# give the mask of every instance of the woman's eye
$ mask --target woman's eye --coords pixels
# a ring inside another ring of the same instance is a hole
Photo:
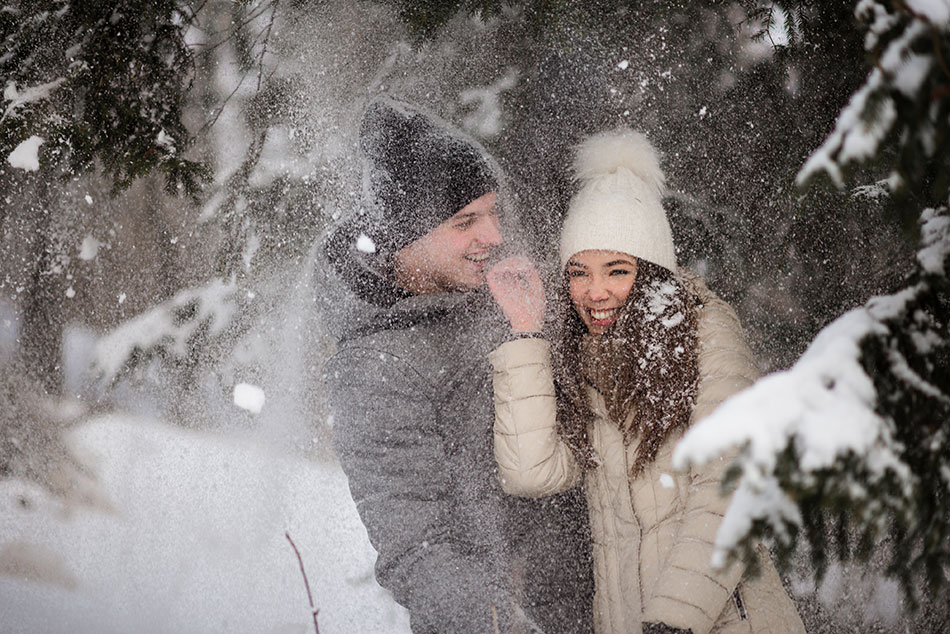
[[[583,270],[579,270],[575,269],[576,270],[572,270],[568,271],[568,276],[572,278],[581,277],[586,275],[586,274]]]
[[[474,220],[471,220],[455,225],[456,229],[464,231],[474,226]]]
[[[625,269],[612,269],[609,274],[613,276],[622,276],[627,275],[631,272],[630,271]]]

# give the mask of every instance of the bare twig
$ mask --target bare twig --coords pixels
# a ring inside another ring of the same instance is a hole
[[[256,91],[260,92],[263,80],[268,79],[276,72],[276,68],[272,70],[270,74],[265,74],[264,63],[264,58],[267,52],[270,37],[278,9],[279,0],[273,0],[263,4],[257,12],[231,30],[228,36],[215,44],[206,47],[201,51],[205,54],[230,40],[235,36],[239,29],[248,24],[261,15],[270,7],[271,14],[267,25],[261,28],[251,41],[251,49],[260,41],[262,42],[261,51],[257,59],[258,73]],[[206,130],[210,130],[214,126],[228,104],[244,83],[253,70],[253,67],[245,70],[238,83],[231,92],[224,100],[211,119],[205,121],[202,125],[192,136],[192,142]]]
[[[308,579],[305,571],[303,562],[299,551],[289,534],[289,532],[285,532],[285,537],[290,543],[297,557],[302,576],[304,580],[310,606],[312,613],[315,630],[315,634],[319,634],[319,629],[317,619],[319,609],[315,608],[314,605]]]
[[[218,42],[211,44],[203,45],[197,44],[194,46],[201,46],[206,53],[222,45],[230,40],[237,34],[240,29],[249,24],[265,13],[271,4],[269,1],[263,5],[252,10],[244,20],[232,26],[225,36]],[[226,31],[224,29],[214,32],[208,32],[217,36],[217,34]]]
[[[271,34],[278,8],[279,0],[274,0],[270,18],[266,28],[261,51],[259,58],[259,68],[257,86],[257,90],[260,91],[262,81],[264,74],[264,61],[267,51],[267,47]]]
[[[228,96],[224,100],[212,118],[204,123],[192,136],[192,140],[196,139],[201,133],[212,128],[215,124],[231,100],[244,83],[244,80],[249,76],[250,71],[245,71],[238,83]]]

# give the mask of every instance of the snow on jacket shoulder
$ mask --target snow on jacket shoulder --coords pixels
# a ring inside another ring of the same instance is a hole
[[[724,571],[713,571],[710,564],[715,535],[730,499],[720,493],[720,476],[728,461],[726,457],[708,467],[675,474],[672,469],[672,450],[682,433],[676,434],[660,447],[656,458],[635,480],[628,477],[638,446],[638,438],[625,447],[618,425],[608,419],[602,396],[591,387],[590,395],[594,418],[588,433],[601,465],[585,474],[557,435],[555,394],[551,375],[549,345],[543,340],[522,339],[502,344],[489,356],[494,368],[495,405],[494,450],[504,491],[518,495],[543,496],[565,489],[583,476],[593,532],[596,591],[594,605],[595,630],[600,634],[639,633],[641,622],[658,622],[688,630],[694,634],[772,632],[804,633],[801,621],[764,549],[760,549],[761,576],[742,580],[743,568],[737,564]],[[759,374],[733,309],[706,289],[700,278],[687,278],[703,305],[699,322],[699,356],[700,386],[690,424],[708,414],[726,398],[751,384]]]

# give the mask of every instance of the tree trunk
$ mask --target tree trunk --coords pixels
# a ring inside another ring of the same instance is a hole
[[[47,395],[59,395],[63,386],[62,351],[62,337],[65,318],[63,302],[67,301],[68,284],[56,260],[54,233],[56,226],[49,175],[45,173],[30,179],[25,185],[35,193],[32,204],[26,208],[17,229],[22,232],[20,238],[28,244],[26,267],[26,287],[17,296],[23,299],[20,304],[22,320],[15,363],[19,371],[41,387]]]

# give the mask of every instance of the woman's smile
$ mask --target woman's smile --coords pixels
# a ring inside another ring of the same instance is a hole
[[[597,326],[606,328],[616,320],[620,311],[620,307],[608,308],[594,308],[588,307],[587,310],[590,316],[591,323]]]

